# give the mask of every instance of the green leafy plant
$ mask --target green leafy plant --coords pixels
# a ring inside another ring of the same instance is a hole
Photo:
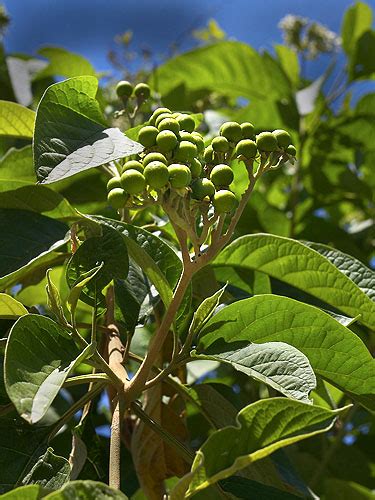
[[[275,55],[258,53],[246,44],[226,40],[216,24],[198,36],[212,43],[171,59],[158,67],[146,83],[123,80],[116,84],[117,104],[104,106],[94,68],[80,56],[52,47],[41,54],[51,61],[33,77],[35,90],[29,108],[15,101],[6,65],[0,66],[1,78],[11,86],[0,90],[0,134],[4,139],[0,161],[0,364],[0,492],[4,499],[127,498],[141,499],[224,498],[371,498],[374,482],[371,458],[374,431],[375,385],[372,336],[375,324],[375,274],[368,266],[373,255],[371,225],[374,213],[372,189],[374,94],[364,95],[353,107],[349,93],[359,79],[372,78],[374,70],[365,52],[372,46],[371,9],[361,2],[346,11],[341,40],[347,56],[344,79],[327,94],[324,86],[333,66],[317,82],[308,82],[299,64],[333,50],[333,35],[322,26],[293,17],[282,22],[287,45],[276,47]],[[54,75],[68,78],[50,82]]]

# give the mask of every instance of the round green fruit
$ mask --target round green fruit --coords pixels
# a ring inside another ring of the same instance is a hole
[[[149,85],[148,85],[144,83],[140,83],[136,85],[134,89],[134,94],[137,98],[144,99],[148,99],[150,96],[151,91]]]
[[[161,108],[157,108],[152,114],[149,120],[149,123],[154,124],[155,124],[156,119],[162,114],[166,114],[171,115],[171,110],[170,110],[167,108],[159,107]]]
[[[275,137],[280,148],[286,148],[292,143],[290,134],[286,131],[281,129],[277,129],[272,132]]]
[[[192,160],[197,154],[198,153],[197,148],[195,144],[184,140],[179,143],[177,150],[175,154],[176,159],[180,160],[181,161],[192,161]]]
[[[169,173],[169,182],[173,188],[182,188],[186,187],[190,184],[191,180],[191,174],[190,170],[187,166],[179,164],[172,164],[168,167]]]
[[[255,128],[253,124],[249,122],[245,122],[240,125],[242,132],[242,138],[246,139],[253,138],[254,136],[254,134]]]
[[[233,171],[228,165],[220,164],[215,166],[212,170],[210,175],[210,179],[215,186],[229,186],[233,182],[234,176]]]
[[[180,131],[179,136],[181,141],[182,140],[187,141],[192,143],[195,144],[195,140],[192,134],[193,133],[191,133],[184,131]]]
[[[151,147],[155,145],[156,139],[157,136],[159,132],[157,128],[153,126],[144,126],[139,132],[138,136],[138,140],[143,146],[147,147]]]
[[[173,118],[171,114],[171,113],[166,112],[164,113],[159,114],[155,120],[155,126],[158,127],[161,121],[168,118]]]
[[[255,157],[257,153],[257,144],[253,141],[250,139],[244,139],[239,142],[238,143],[236,147],[236,152],[237,156],[243,156],[248,159],[255,158]]]
[[[194,132],[191,133],[191,137],[192,137],[197,147],[198,151],[200,154],[204,152],[205,147],[203,138],[200,133],[194,131]]]
[[[292,156],[296,156],[296,152],[297,152],[295,147],[293,145],[289,145],[286,149],[286,152],[290,155]]]
[[[202,165],[200,161],[196,158],[193,158],[190,162],[190,163],[189,167],[192,175],[192,178],[196,178],[200,177],[202,170]]]
[[[144,175],[147,182],[151,188],[158,189],[164,187],[168,183],[169,177],[169,171],[167,166],[163,163],[159,161],[152,161],[145,167],[144,171]]]
[[[222,136],[212,138],[211,145],[214,151],[218,152],[225,153],[229,151],[230,147],[228,140],[224,137]]]
[[[150,163],[154,161],[158,161],[164,163],[166,166],[168,162],[166,158],[162,153],[155,152],[151,152],[146,155],[143,160],[143,166],[145,167]]]
[[[236,122],[226,122],[221,126],[220,131],[220,135],[224,137],[229,141],[234,142],[238,142],[242,137],[242,130],[240,125]]]
[[[180,129],[189,132],[193,132],[195,128],[195,122],[193,118],[189,115],[185,114],[180,114],[176,119],[180,125]]]
[[[206,163],[210,164],[214,163],[215,159],[215,157],[213,149],[211,145],[209,145],[204,151],[203,157]]]
[[[116,93],[119,98],[124,99],[128,98],[132,95],[133,91],[133,85],[128,81],[123,80],[118,83],[116,87]]]
[[[110,190],[107,197],[110,204],[113,208],[118,209],[123,208],[128,199],[128,194],[121,188],[117,187]]]
[[[236,207],[237,203],[237,199],[235,195],[231,191],[227,190],[218,190],[214,195],[213,200],[213,204],[216,212],[220,214],[231,212]]]
[[[193,198],[198,200],[202,200],[206,197],[212,197],[215,193],[215,187],[214,185],[209,179],[205,178],[199,178],[194,180],[191,186],[192,192],[192,196]]]
[[[164,118],[158,123],[158,127],[159,131],[166,130],[170,130],[176,134],[176,135],[180,132],[180,127],[177,121],[173,118]]]
[[[107,192],[115,188],[121,188],[121,178],[118,176],[110,178],[107,184]]]
[[[122,169],[122,173],[127,170],[133,169],[138,171],[141,173],[142,173],[144,168],[143,164],[139,161],[135,160],[128,160],[124,165]]]
[[[178,140],[175,134],[171,131],[167,130],[162,130],[164,131],[159,132],[156,138],[156,143],[159,148],[161,152],[165,153],[171,151],[177,146]]]
[[[146,181],[144,175],[137,170],[133,169],[129,169],[124,172],[121,176],[121,182],[122,186],[126,193],[131,194],[141,194],[144,190],[146,185]]]
[[[256,143],[259,150],[267,152],[272,152],[278,149],[278,145],[276,137],[270,132],[262,132],[256,136]]]

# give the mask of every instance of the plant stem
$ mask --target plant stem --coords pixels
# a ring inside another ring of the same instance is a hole
[[[107,374],[103,373],[99,373],[95,374],[89,374],[77,376],[74,376],[67,379],[64,384],[64,387],[68,387],[76,385],[105,381],[109,382],[111,381]]]
[[[112,414],[111,431],[110,446],[109,469],[109,486],[115,489],[120,489],[121,469],[121,422],[123,418],[124,408],[124,402],[122,396],[118,397]]]

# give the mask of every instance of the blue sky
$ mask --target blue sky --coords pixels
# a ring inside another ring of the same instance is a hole
[[[185,40],[181,48],[189,48],[189,37],[185,35],[195,27],[204,26],[209,18],[215,18],[230,37],[244,41],[257,48],[272,49],[272,44],[281,42],[281,35],[277,25],[280,18],[289,13],[299,14],[320,21],[335,31],[339,31],[343,13],[354,1],[345,0],[158,0],[2,0],[12,18],[12,24],[7,33],[5,41],[8,52],[24,52],[32,54],[42,45],[59,45],[88,57],[97,70],[107,70],[111,67],[107,58],[108,51],[114,47],[113,37],[131,28],[134,33],[135,44],[151,47],[155,53],[165,53],[172,42],[177,39]],[[367,2],[375,8],[375,0],[371,0]]]

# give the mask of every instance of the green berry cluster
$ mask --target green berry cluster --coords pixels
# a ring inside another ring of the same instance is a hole
[[[235,159],[242,161],[248,166],[255,161],[262,162],[268,161],[273,168],[295,156],[295,148],[291,144],[290,134],[282,129],[271,132],[265,132],[255,135],[254,126],[250,123],[227,122],[222,125],[219,135],[211,140],[211,144],[206,147],[202,135],[196,131],[196,124],[193,117],[186,113],[172,112],[169,108],[160,107],[153,112],[148,123],[139,130],[138,140],[144,147],[144,151],[134,159],[126,161],[117,175],[108,182],[108,201],[115,209],[128,208],[142,208],[153,203],[158,203],[164,206],[164,202],[170,198],[173,193],[188,200],[191,206],[195,209],[200,206],[206,213],[212,206],[215,214],[224,214],[232,212],[237,207],[237,198],[230,188],[234,180],[234,174],[230,164]]]
[[[115,90],[118,97],[122,100],[124,104],[127,104],[129,98],[134,97],[137,101],[138,105],[140,104],[149,98],[151,93],[149,85],[145,83],[140,83],[133,86],[129,81],[123,80],[118,83]]]

